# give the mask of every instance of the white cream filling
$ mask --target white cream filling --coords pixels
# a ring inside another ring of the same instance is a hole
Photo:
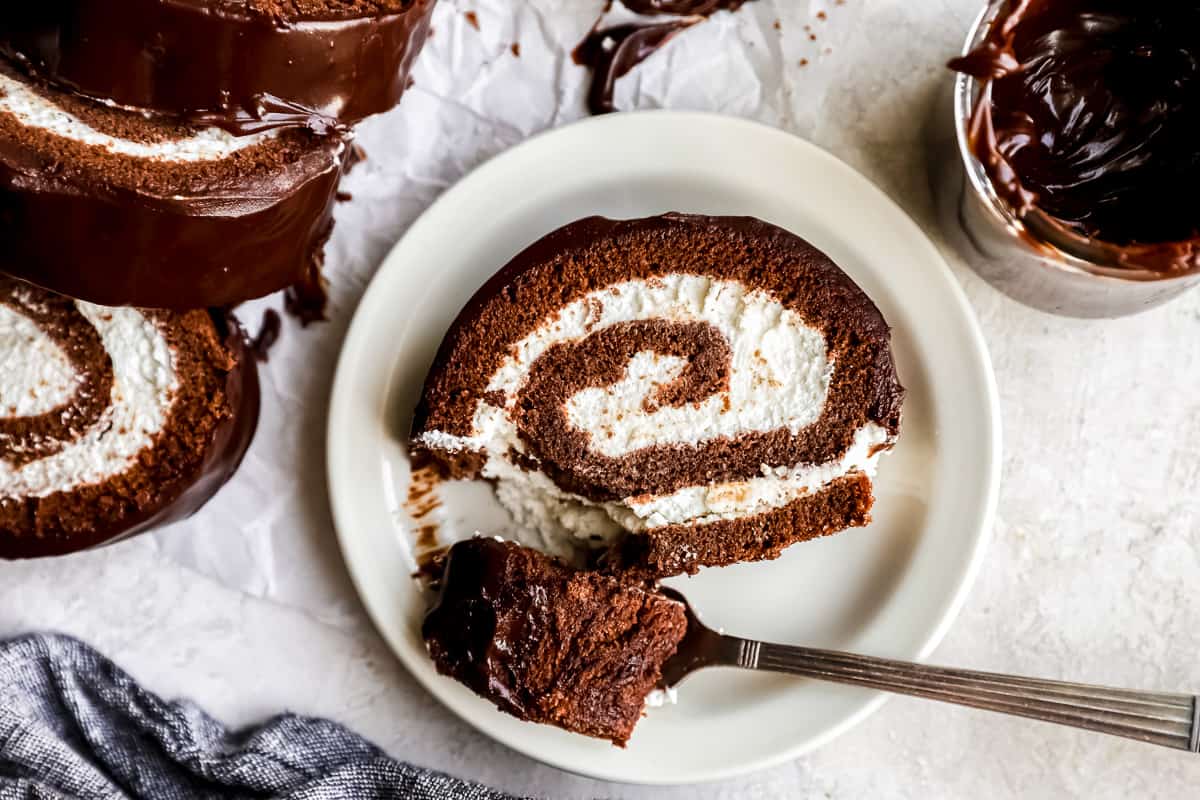
[[[45,97],[17,78],[0,71],[0,113],[10,113],[23,125],[87,145],[98,146],[115,155],[182,163],[195,163],[220,160],[278,135],[275,130],[243,137],[238,137],[216,127],[203,128],[189,138],[159,142],[142,142],[120,138],[98,130]]]
[[[70,361],[60,347],[27,317],[5,305],[0,305],[0,412],[6,417],[26,417],[44,414],[70,400],[79,386],[80,379]]]
[[[52,454],[16,469],[0,458],[0,497],[39,497],[100,482],[131,467],[141,451],[150,446],[166,422],[178,385],[172,352],[160,329],[135,308],[109,308],[78,301],[78,310],[96,328],[112,361],[114,380],[110,403],[96,424]],[[28,335],[26,326],[11,322],[19,313],[7,307],[0,307],[0,352],[15,359],[14,366],[27,359],[22,354],[47,352],[58,347],[39,330],[40,343],[13,346],[8,337]],[[5,369],[0,376],[0,396],[12,397],[35,390],[29,383],[38,381],[36,367]],[[15,416],[28,416],[54,407],[65,399],[52,393],[47,398],[22,410]]]
[[[627,532],[643,532],[670,524],[703,524],[746,517],[781,508],[843,476],[858,472],[874,477],[881,452],[872,450],[891,441],[889,431],[871,422],[856,433],[854,443],[838,461],[815,465],[801,465],[790,468],[763,468],[763,475],[746,481],[683,488],[672,494],[646,498],[627,498],[618,502],[595,503],[560,489],[544,473],[527,471],[490,452],[483,470],[483,476],[495,480],[497,497],[519,526],[539,532],[544,548],[557,554],[562,552],[562,542],[576,542],[599,548],[613,544]]]
[[[662,407],[649,412],[641,407],[654,388],[671,382],[683,367],[682,360],[646,352],[632,358],[625,379],[615,385],[582,391],[567,401],[568,420],[575,427],[590,434],[594,451],[614,457],[663,442],[695,444],[719,438],[784,428],[796,433],[818,419],[823,408],[833,368],[827,357],[824,335],[762,290],[749,290],[739,283],[686,274],[672,274],[653,281],[628,281],[593,293],[564,307],[552,320],[520,341],[488,384],[488,391],[504,391],[511,405],[533,362],[554,344],[577,341],[594,332],[622,322],[649,320],[710,323],[727,339],[732,352],[729,390],[708,398],[697,407]],[[506,423],[481,405],[475,421],[476,438],[491,440],[498,432],[492,427]]]
[[[673,524],[703,524],[760,514],[786,505],[853,471],[873,475],[880,452],[892,439],[885,428],[870,422],[857,432],[852,446],[837,462],[762,468],[762,475],[743,481],[686,487],[667,495],[629,497],[616,502],[595,503],[559,489],[545,474],[522,469],[509,461],[509,450],[525,451],[510,413],[533,362],[555,343],[577,342],[611,325],[636,320],[704,321],[716,327],[730,344],[732,359],[729,388],[694,405],[646,409],[642,401],[676,378],[686,365],[682,358],[641,351],[630,360],[623,379],[610,386],[585,389],[566,400],[567,422],[588,434],[593,451],[616,458],[648,446],[679,443],[695,445],[720,438],[783,429],[795,434],[820,418],[835,366],[828,357],[823,335],[766,293],[732,282],[676,273],[655,281],[630,281],[593,293],[567,306],[515,346],[488,384],[488,391],[505,393],[507,406],[503,409],[480,402],[474,413],[472,434],[462,437],[432,430],[418,438],[421,444],[444,451],[482,451],[488,454],[482,475],[496,481],[497,496],[519,525],[539,531],[551,549],[563,539],[604,546],[624,535]]]
[[[861,472],[873,478],[882,446],[892,438],[886,429],[872,422],[857,431],[853,443],[840,460],[823,464],[788,467],[762,468],[762,476],[743,481],[683,488],[669,495],[625,500],[632,515],[622,517],[623,524],[635,530],[682,523],[701,524],[745,516],[783,507],[806,494],[817,491],[827,484],[852,472]]]

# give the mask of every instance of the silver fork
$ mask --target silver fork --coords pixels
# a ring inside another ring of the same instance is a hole
[[[840,652],[769,643],[726,635],[706,627],[682,595],[670,589],[663,590],[686,606],[689,629],[676,654],[664,665],[663,682],[668,689],[676,686],[689,674],[704,667],[724,666],[778,672],[926,698],[1094,731],[1187,751],[1200,753],[1200,698],[1193,695],[1135,691],[924,665]]]

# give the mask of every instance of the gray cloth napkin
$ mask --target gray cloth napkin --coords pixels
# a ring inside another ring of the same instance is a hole
[[[145,798],[156,800],[275,797],[302,800],[329,800],[335,798],[413,798],[417,800],[510,800],[494,790],[392,760],[373,745],[334,722],[284,714],[255,729],[232,732],[190,702],[166,702],[140,687],[132,678],[86,644],[66,636],[42,634],[0,642],[0,799]]]

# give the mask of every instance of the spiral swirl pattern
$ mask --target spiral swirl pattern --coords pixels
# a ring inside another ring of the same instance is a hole
[[[854,483],[848,524],[860,524],[870,503],[869,480],[880,452],[890,448],[898,431],[900,398],[885,327],[873,306],[833,264],[797,238],[757,221],[672,216],[626,223],[584,219],[529,248],[480,291],[451,331],[430,376],[414,430],[416,446],[468,466],[467,472],[495,481],[499,498],[523,527],[608,545],[631,533],[653,535],[715,525],[739,524],[791,509],[845,478]],[[702,237],[680,249],[672,236]]]
[[[233,472],[250,441],[257,420],[258,389],[254,363],[247,357],[241,331],[235,323],[202,311],[183,313],[97,306],[50,293],[12,279],[0,280],[0,481],[0,559],[60,554],[80,549],[186,516],[200,507]]]

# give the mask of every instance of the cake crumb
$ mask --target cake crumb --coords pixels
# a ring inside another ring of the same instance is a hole
[[[410,483],[404,508],[415,521],[422,522],[442,504],[437,492],[443,478],[442,470],[435,460],[422,453],[414,458],[411,466]]]
[[[417,529],[416,538],[416,547],[419,553],[437,549],[439,548],[437,535],[438,525],[422,525]]]
[[[467,11],[463,13],[466,20],[476,31],[480,30],[480,25],[477,13],[474,11]]]

